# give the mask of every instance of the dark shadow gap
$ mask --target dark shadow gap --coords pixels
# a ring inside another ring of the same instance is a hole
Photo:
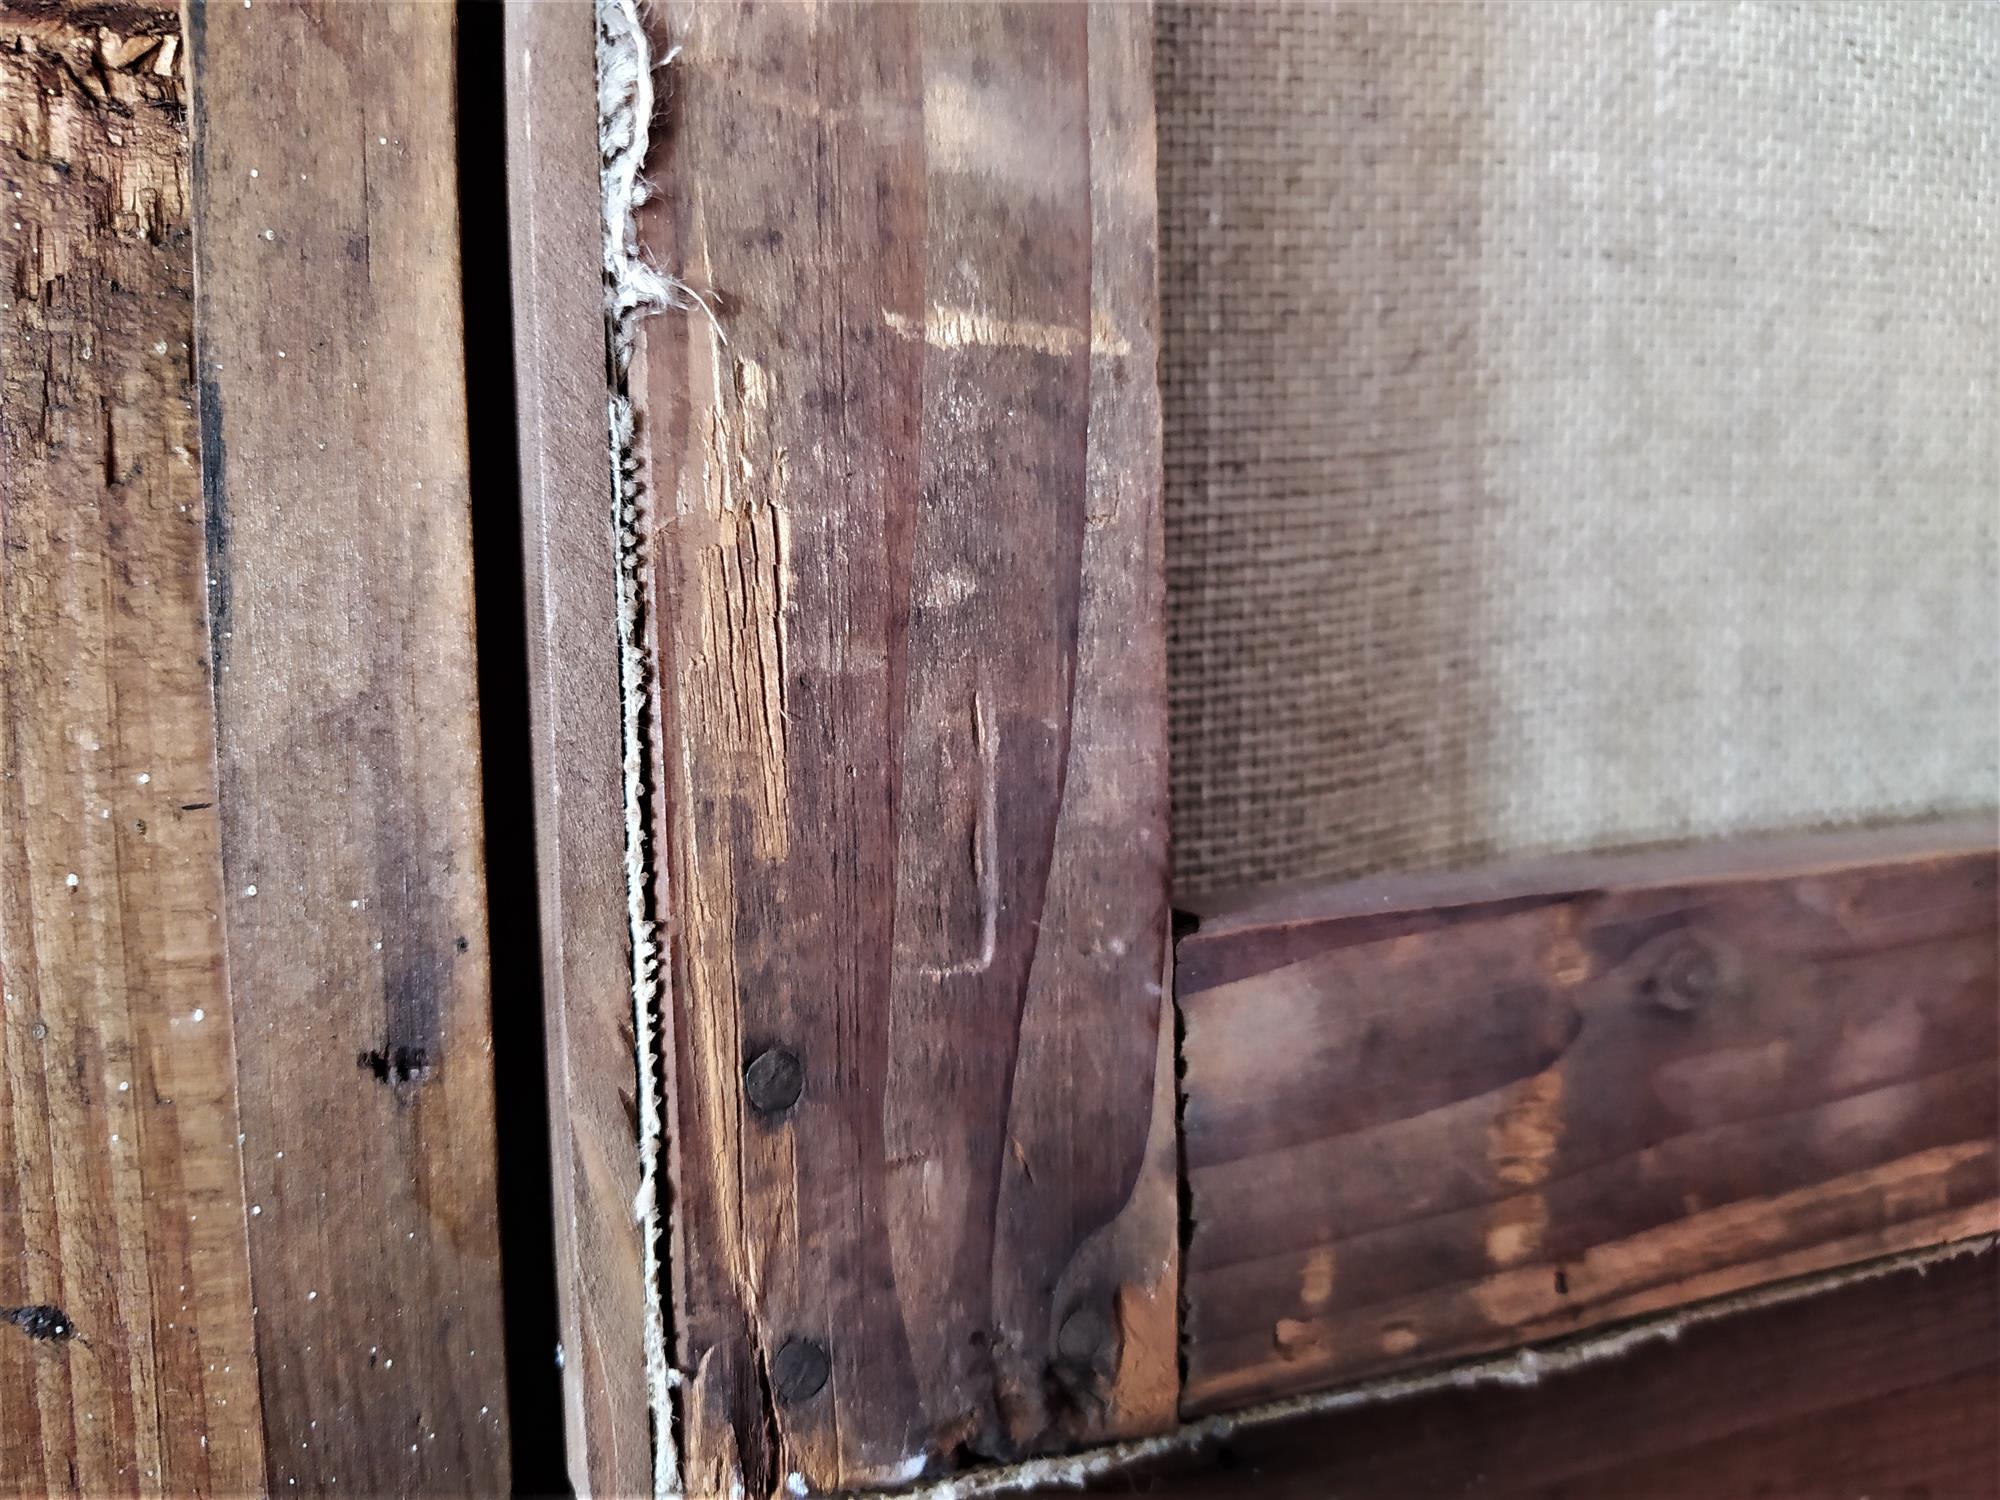
[[[461,0],[458,10],[458,188],[470,459],[469,466],[492,999],[500,1235],[512,1465],[515,1495],[569,1496],[560,1375],[553,1195],[537,876],[523,550],[523,515],[517,451],[507,204],[503,10],[495,0]]]

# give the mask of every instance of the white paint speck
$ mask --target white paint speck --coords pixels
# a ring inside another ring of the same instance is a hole
[[[252,1204],[250,1211],[252,1216],[261,1216],[262,1210],[261,1205]]]
[[[198,1007],[191,1012],[191,1020],[198,1023],[205,1020],[205,1010]]]
[[[168,351],[168,344],[163,340],[155,342],[152,352],[156,355],[165,355]]]
[[[309,1290],[307,1297],[308,1302],[315,1301],[319,1295],[316,1290]]]
[[[260,177],[259,169],[253,168],[249,170],[249,176],[253,179]]]
[[[136,778],[138,784],[145,785],[150,783],[151,778],[149,773],[139,773]]]
[[[79,876],[72,871],[66,875],[65,883],[68,888],[75,889],[79,884]]]
[[[122,1093],[130,1092],[130,1081],[121,1081],[118,1086],[118,1091]]]
[[[267,228],[262,233],[262,237],[268,241],[273,241],[276,237],[273,229]]]
[[[244,895],[247,897],[255,897],[259,891],[255,883],[247,885],[244,889]]]
[[[119,1134],[113,1133],[110,1137],[110,1142],[114,1144],[118,1143],[120,1139]]]

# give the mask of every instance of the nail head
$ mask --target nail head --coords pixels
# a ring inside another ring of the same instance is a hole
[[[824,1346],[809,1337],[794,1337],[781,1346],[772,1360],[771,1376],[774,1389],[779,1398],[789,1405],[811,1399],[824,1388],[830,1373],[830,1359]]]
[[[754,1110],[763,1115],[777,1115],[789,1109],[801,1098],[804,1079],[802,1063],[796,1054],[784,1047],[771,1047],[759,1054],[746,1068],[744,1077],[746,1097]]]

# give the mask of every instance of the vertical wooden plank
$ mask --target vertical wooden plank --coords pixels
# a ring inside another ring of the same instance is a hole
[[[467,450],[457,211],[453,9],[419,2],[357,5],[195,5],[188,16],[195,102],[198,356],[229,966],[236,1003],[247,1181],[271,1490],[335,1488],[341,1493],[504,1492],[508,1474],[495,1197],[494,1122],[471,609]]]
[[[1136,6],[800,7],[680,6],[654,40],[684,47],[667,80],[674,102],[641,235],[648,253],[708,297],[718,313],[653,319],[633,379],[651,494],[661,908],[670,920],[675,1283],[690,1492],[869,1485],[1166,1426],[1174,1411],[1175,1197],[1163,979],[1166,907],[1149,12]]]
[[[236,1495],[260,1488],[264,1469],[240,1164],[232,1012],[222,963],[222,893],[202,577],[203,549],[190,369],[193,311],[187,155],[178,16],[171,7],[136,3],[89,7],[89,16],[0,11],[0,243],[7,247],[8,330],[0,345],[0,933],[0,1493]]]
[[[591,6],[515,2],[506,6],[507,129],[516,380],[532,705],[560,1320],[565,1351],[565,1419],[572,1479],[579,1495],[639,1496],[652,1488],[651,1432],[644,1336],[648,1296],[634,1199],[640,1188],[639,1149],[631,1105],[636,1082],[632,957],[628,933],[616,586],[609,442],[594,21]]]

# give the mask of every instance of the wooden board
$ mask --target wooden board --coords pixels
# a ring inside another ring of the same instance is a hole
[[[639,1189],[632,956],[628,930],[616,588],[609,450],[594,18],[588,5],[509,4],[505,9],[506,124],[519,468],[522,495],[537,850],[551,1118],[558,1303],[565,1360],[562,1391],[571,1479],[578,1495],[640,1495],[652,1489],[652,1444],[644,1340],[648,1296],[634,1202]]]
[[[1713,848],[1571,867],[1550,884],[1497,877],[1279,899],[1208,922],[1178,944],[1178,986],[1184,1026],[1184,1144],[1192,1225],[1186,1267],[1186,1411],[1206,1412],[1566,1333],[1768,1281],[1994,1229],[1997,1168],[1995,827],[1985,823],[1834,837],[1769,850]]]
[[[1977,1500],[2000,1494],[2000,1266],[1990,1251],[1918,1272],[1910,1270],[1688,1328],[1675,1339],[1649,1342],[1609,1360],[1545,1375],[1535,1385],[1444,1388],[1424,1395],[1293,1414],[1103,1478],[1099,1491],[1196,1499],[1253,1495],[1269,1500],[1407,1500],[1411,1497],[1532,1500],[1616,1495],[1621,1500],[1685,1500],[1697,1496],[1783,1496],[1790,1500],[1852,1500],[1856,1496],[1946,1496]]]
[[[509,1471],[495,1195],[494,1106],[471,597],[464,346],[460,299],[453,9],[424,3],[310,6],[219,4],[189,10],[194,107],[198,354],[227,959],[235,1020],[270,1490],[330,1488],[342,1493],[505,1492]]]
[[[0,11],[0,209],[10,302],[0,346],[0,1004],[0,1494],[240,1494],[261,1488],[265,1469],[243,1201],[231,1002],[223,962],[223,896],[203,592],[203,532],[190,373],[193,312],[187,145],[176,9],[123,3],[76,14]]]
[[[1149,11],[1135,6],[836,7],[668,6],[654,50],[678,43],[642,234],[651,261],[685,278],[717,311],[653,318],[633,382],[651,491],[660,908],[670,922],[674,1292],[691,1492],[870,1485],[1166,1425],[1175,1409],[1175,1197],[1166,1009],[1164,727]]]

